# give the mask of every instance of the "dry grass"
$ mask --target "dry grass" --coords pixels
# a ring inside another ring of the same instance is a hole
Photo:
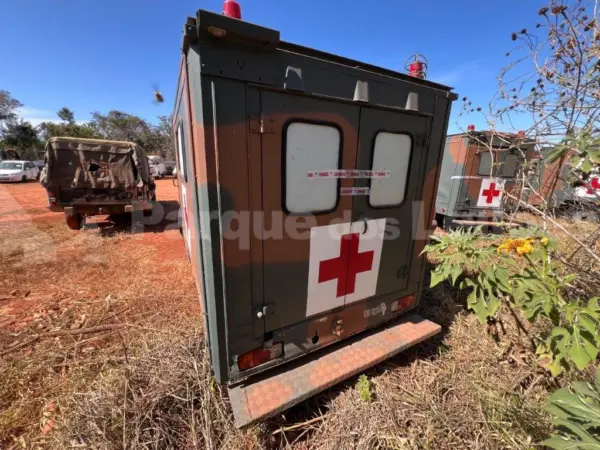
[[[92,448],[298,448],[341,449],[350,448],[434,448],[445,449],[468,448],[528,448],[548,432],[548,421],[540,408],[547,395],[548,380],[527,361],[516,357],[510,344],[518,341],[517,332],[508,324],[499,344],[495,342],[471,315],[465,313],[456,292],[437,289],[427,294],[424,312],[432,319],[449,326],[445,334],[394,358],[366,373],[372,385],[374,401],[368,403],[362,400],[353,379],[292,409],[283,416],[242,431],[234,429],[225,391],[211,379],[202,332],[193,318],[161,330],[133,327],[114,334],[116,338],[90,353],[69,359],[66,368],[62,358],[73,353],[66,344],[57,349],[52,342],[30,354],[24,367],[22,359],[13,359],[1,369],[16,376],[10,385],[14,393],[42,381],[46,389],[28,391],[28,399],[36,398],[35,409],[28,400],[29,420],[36,418],[30,431],[22,434],[27,446],[42,445],[52,448],[83,447]],[[38,432],[43,409],[50,402],[57,403],[56,428],[45,437]],[[278,434],[280,429],[319,415],[325,416],[319,422]],[[57,366],[52,374],[46,370],[52,365]],[[23,372],[33,375],[27,380],[23,379]]]
[[[495,448],[530,449],[530,444],[544,437],[549,428],[548,419],[540,409],[546,397],[547,379],[537,373],[536,367],[526,363],[515,356],[514,343],[519,341],[516,329],[511,328],[509,321],[499,343],[495,342],[473,316],[465,313],[458,292],[442,288],[427,292],[423,307],[423,314],[447,327],[445,333],[366,372],[373,386],[374,401],[369,403],[362,401],[354,379],[322,397],[310,400],[307,405],[295,408],[312,410],[311,414],[324,413],[325,417],[290,447],[328,449],[351,448],[445,449],[468,448],[486,449]],[[302,429],[282,438],[285,448],[301,435]]]
[[[255,448],[334,449],[460,449],[529,448],[549,433],[549,419],[541,409],[549,393],[566,380],[553,381],[539,368],[511,318],[501,318],[500,324],[488,329],[466,312],[462,293],[445,285],[425,291],[421,314],[443,325],[443,334],[368,371],[373,401],[362,400],[354,378],[266,422],[240,431],[234,428],[225,390],[211,378],[191,268],[183,258],[168,253],[181,242],[160,234],[143,237],[121,234],[104,238],[95,233],[72,233],[57,221],[3,229],[0,237],[5,274],[0,289],[0,310],[6,309],[0,317],[0,351],[40,335],[35,342],[0,356],[0,448],[198,448],[251,449]],[[52,330],[72,330],[114,323],[118,328],[98,333],[52,336]],[[2,306],[6,302],[19,308]]]
[[[69,409],[63,409],[73,395],[86,389],[99,378],[109,376],[114,367],[125,367],[129,351],[149,348],[152,339],[159,341],[152,333],[161,332],[185,336],[188,330],[195,332],[199,309],[189,266],[184,259],[160,260],[155,253],[165,254],[172,243],[163,237],[157,238],[162,248],[147,244],[137,236],[123,234],[105,238],[93,233],[72,233],[59,221],[15,227],[3,227],[1,248],[6,249],[4,271],[6,275],[0,285],[0,324],[0,380],[0,447],[19,444],[14,439],[23,439],[27,442],[47,442],[47,436],[40,437],[40,422],[47,404],[56,403],[60,411],[58,418],[67,417]],[[55,336],[57,329],[61,332],[108,325],[113,324],[115,328],[96,333]],[[171,342],[168,334],[163,342]]]

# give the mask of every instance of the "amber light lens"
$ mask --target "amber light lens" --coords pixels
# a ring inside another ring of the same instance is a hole
[[[238,366],[240,371],[244,371],[262,364],[279,357],[283,356],[283,342],[273,344],[270,348],[258,348],[244,354],[238,356]]]
[[[410,295],[398,299],[393,302],[392,301],[391,310],[394,311],[399,311],[411,308],[415,303],[415,299],[414,295]]]

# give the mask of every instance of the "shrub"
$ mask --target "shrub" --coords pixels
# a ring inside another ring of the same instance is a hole
[[[600,448],[600,370],[598,368],[594,382],[573,382],[570,387],[560,389],[551,395],[546,410],[552,414],[556,433],[542,444],[557,450],[583,448],[596,449]]]
[[[581,370],[597,357],[600,347],[598,334],[600,322],[600,310],[597,297],[589,299],[573,298],[566,300],[566,290],[575,279],[575,275],[561,275],[553,256],[554,241],[539,230],[514,230],[497,246],[495,238],[483,235],[480,228],[470,230],[458,230],[441,237],[433,236],[434,242],[425,247],[424,252],[430,253],[439,263],[431,273],[431,287],[445,280],[455,285],[460,278],[459,288],[471,290],[467,298],[468,307],[475,312],[482,323],[495,316],[502,305],[519,310],[531,323],[546,322],[552,324],[534,337],[533,342],[543,365],[555,376],[574,365]]]

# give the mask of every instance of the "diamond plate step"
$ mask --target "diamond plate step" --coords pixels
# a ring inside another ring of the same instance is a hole
[[[281,412],[342,381],[373,366],[398,353],[440,332],[440,326],[417,315],[411,314],[385,328],[351,338],[339,344],[293,363],[285,365],[275,373],[269,372],[261,377],[229,388],[229,394],[236,426],[241,427]]]

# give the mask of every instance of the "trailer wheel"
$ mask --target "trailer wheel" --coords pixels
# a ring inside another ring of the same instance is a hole
[[[582,210],[584,211],[577,211],[572,213],[571,216],[571,220],[576,221],[587,221],[596,223],[599,221],[599,217],[598,212],[586,210]]]
[[[80,230],[83,228],[85,221],[85,217],[81,214],[72,214],[74,215],[69,215],[65,216],[67,226],[71,229],[74,230]]]
[[[435,220],[437,227],[442,228],[444,227],[444,217],[446,217],[442,214],[437,213],[435,217]]]

